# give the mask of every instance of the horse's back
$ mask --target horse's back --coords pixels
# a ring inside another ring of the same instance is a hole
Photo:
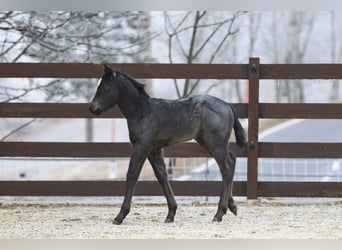
[[[195,138],[202,134],[211,134],[225,137],[230,134],[233,124],[233,114],[229,105],[229,104],[215,97],[207,95],[200,95],[187,98],[175,100],[157,99],[153,99],[153,107],[150,113],[156,125],[155,131],[157,135],[155,140],[166,143],[165,144],[170,145],[184,141],[190,140]]]
[[[228,125],[234,120],[232,111],[230,105],[224,101],[220,99],[213,96],[207,95],[199,95],[181,99],[176,100],[156,99],[154,100],[156,113],[158,114],[158,117],[169,116],[169,122],[179,124],[196,123],[197,125],[199,120],[203,124],[203,122],[209,120],[216,121]]]

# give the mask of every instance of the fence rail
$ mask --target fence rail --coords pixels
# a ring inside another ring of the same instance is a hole
[[[338,103],[312,104],[297,104],[259,103],[259,82],[263,79],[342,79],[342,64],[259,64],[259,58],[251,58],[248,64],[194,64],[190,65],[178,64],[109,64],[113,67],[118,68],[136,78],[152,78],[165,79],[170,78],[215,79],[247,79],[249,84],[249,103],[233,104],[240,118],[248,118],[248,144],[246,148],[241,150],[233,142],[231,148],[239,157],[248,157],[248,167],[247,182],[234,182],[234,195],[245,196],[250,199],[254,199],[260,196],[269,197],[342,197],[342,182],[261,182],[257,180],[258,172],[258,158],[262,157],[283,158],[342,158],[342,143],[283,143],[259,142],[259,119],[267,118],[272,119],[342,119],[342,104]],[[129,157],[131,148],[129,143],[88,143],[44,142],[0,142],[0,157]],[[62,196],[66,195],[75,196],[106,196],[123,195],[124,181],[92,181],[0,181],[0,195],[41,195]],[[0,77],[20,78],[24,77],[47,78],[98,78],[102,73],[102,66],[98,64],[58,63],[0,63]],[[88,110],[88,104],[84,103],[0,103],[0,117],[19,118],[95,118]],[[206,196],[214,196],[219,195],[220,182],[214,181],[172,181],[171,184],[175,190],[175,195]],[[209,157],[208,153],[195,143],[183,143],[165,149],[165,157]],[[151,181],[140,181],[135,195],[158,195],[162,194],[157,182]],[[101,116],[101,118],[122,118],[122,113],[115,108]]]

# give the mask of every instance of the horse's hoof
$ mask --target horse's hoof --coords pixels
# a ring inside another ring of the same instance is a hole
[[[237,212],[238,210],[237,206],[233,205],[229,206],[231,205],[228,205],[230,211],[236,216],[237,216]]]
[[[220,218],[214,217],[212,220],[212,222],[222,222],[222,218]]]
[[[175,220],[168,218],[166,218],[164,222],[165,223],[171,223]]]
[[[118,225],[120,225],[122,222],[117,221],[115,218],[113,221],[113,224]]]

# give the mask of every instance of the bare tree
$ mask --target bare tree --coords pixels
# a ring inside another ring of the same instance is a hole
[[[249,57],[253,56],[256,50],[255,48],[256,46],[256,42],[257,42],[260,31],[261,25],[261,17],[262,17],[260,12],[253,12],[249,13],[249,54],[248,52]]]
[[[145,46],[155,34],[151,34],[146,25],[148,17],[145,12],[80,12],[60,11],[36,12],[6,11],[8,12],[0,12],[0,62],[38,61],[43,62],[111,62],[115,61],[126,62],[138,62],[152,60]],[[21,101],[30,93],[39,91],[45,95],[46,100],[60,101],[68,97],[68,100],[75,99],[88,101],[90,90],[95,84],[95,80],[54,80],[47,83],[42,83],[29,78],[29,83],[24,87],[19,88],[6,85],[0,86],[0,102]]]
[[[339,53],[340,54],[339,56],[337,51],[336,44],[336,19],[335,12],[331,10],[330,14],[331,34],[331,57],[332,63],[336,63],[338,57],[341,57],[342,51],[342,46]],[[335,79],[334,79],[332,83],[332,85],[330,97],[331,101],[338,101],[339,95],[338,97],[339,91],[339,80]]]
[[[305,58],[310,42],[312,38],[312,33],[315,21],[315,13],[297,12],[291,12],[288,21],[288,27],[286,35],[287,35],[286,40],[288,44],[285,48],[284,61],[286,63],[304,63]],[[289,102],[305,102],[305,96],[303,84],[302,80],[295,80],[293,81],[285,80],[284,83],[278,86],[280,93],[276,95],[284,98]]]
[[[145,25],[147,16],[141,12],[77,12],[63,11],[41,12],[22,12],[10,11],[8,12],[0,12],[0,61],[5,62],[20,62],[18,61],[36,60],[40,62],[106,62],[110,61],[131,62],[139,62],[151,59],[145,45],[151,37],[151,36]],[[31,88],[27,88],[21,91],[17,97],[10,95],[14,94],[15,90],[2,88],[3,102],[17,100],[21,98],[32,91],[42,90],[48,88],[47,95],[47,99],[57,96],[63,99],[63,92],[59,81],[55,81],[51,83],[39,86],[31,82]],[[78,94],[86,95],[88,91],[84,91],[85,84],[74,84]],[[9,95],[7,99],[3,98],[5,94]]]
[[[214,18],[212,13],[205,11],[197,11],[195,12],[186,12],[175,20],[170,13],[164,11],[165,30],[168,37],[168,58],[170,63],[174,63],[174,58],[178,56],[182,62],[189,64],[196,63],[213,63],[221,56],[222,50],[226,47],[229,42],[229,38],[233,37],[239,30],[235,25],[238,18],[247,12],[224,13],[219,17]],[[195,93],[198,86],[199,86],[200,80],[185,79],[181,84],[178,79],[174,79],[174,84],[178,98],[183,98],[191,95]],[[220,84],[216,84],[211,87],[214,87]]]
[[[5,38],[0,40],[1,56],[1,61],[17,62],[26,56],[37,59],[44,62],[62,62],[72,60],[78,62],[96,62],[105,60],[138,61],[144,60],[147,54],[143,54],[146,40],[151,38],[146,36],[147,31],[142,30],[145,16],[140,12],[89,12],[51,11],[49,12],[10,12],[0,13],[0,29]]]
[[[250,12],[248,16],[248,28],[249,42],[248,57],[252,57],[256,51],[256,47],[261,25],[261,14],[258,12]],[[240,90],[240,85],[238,81],[236,80],[235,86],[236,84],[237,93],[239,96]],[[247,92],[249,91],[249,86],[250,85],[246,84]],[[239,100],[242,101],[241,95],[240,93]],[[245,99],[248,99],[248,97],[246,94]]]
[[[226,58],[228,57],[227,50],[232,43],[231,39],[240,29],[236,27],[237,19],[247,12],[239,12],[231,13],[225,12],[215,16],[215,13],[204,11],[197,11],[195,12],[185,12],[181,14],[177,13],[177,18],[174,18],[170,12],[164,12],[164,19],[165,29],[168,39],[168,59],[171,64],[176,61],[189,64],[198,63],[213,63],[219,60],[227,63],[227,59],[222,59],[222,53]],[[195,94],[199,87],[201,80],[186,79],[182,81],[175,79],[173,81],[178,98],[184,98]],[[207,88],[206,92],[221,85],[224,81],[216,81]],[[170,159],[168,172],[172,174],[176,161],[175,159]],[[239,91],[238,85],[235,85]]]

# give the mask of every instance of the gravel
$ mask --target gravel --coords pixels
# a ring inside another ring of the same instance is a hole
[[[230,213],[226,215],[221,223],[212,223],[211,219],[216,211],[216,204],[208,202],[192,202],[180,205],[174,223],[167,224],[163,223],[167,210],[166,204],[133,204],[131,212],[121,225],[113,225],[112,220],[120,208],[120,204],[8,204],[4,203],[0,205],[0,239],[83,239],[87,238],[136,239],[213,239],[218,238],[227,239],[240,239],[267,238],[283,239],[296,238],[302,239],[319,238],[342,239],[342,201],[304,204],[300,203],[277,203],[266,200],[254,201],[238,202],[239,211],[237,218]]]

